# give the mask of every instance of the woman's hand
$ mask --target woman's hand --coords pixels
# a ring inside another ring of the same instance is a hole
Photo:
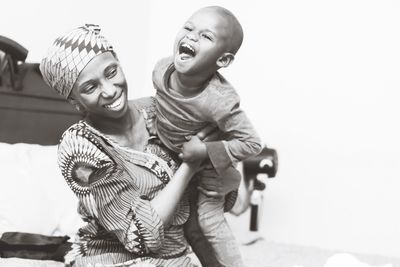
[[[206,159],[207,155],[207,149],[205,144],[196,136],[189,136],[185,138],[189,141],[185,143],[184,142],[182,149],[182,153],[179,154],[179,157],[185,162],[192,162],[199,161],[200,163]]]
[[[188,136],[187,138],[188,142],[183,145],[182,153],[179,154],[179,156],[184,162],[180,167],[190,169],[191,172],[195,171],[199,169],[201,164],[208,156],[206,146],[204,142],[209,141],[215,141],[219,139],[220,135],[219,129],[216,126],[210,125],[204,128],[194,136]],[[204,188],[199,186],[198,188],[200,192],[209,197],[213,197],[218,198],[224,196],[222,193],[216,191],[208,190]],[[182,167],[183,164],[186,167]]]
[[[206,146],[204,141],[215,141],[219,138],[220,134],[217,127],[211,125],[207,126],[194,136],[187,136],[186,138],[189,142],[184,143],[182,149],[182,153],[179,154],[179,157],[185,162],[189,162],[198,161],[202,162],[206,159],[208,155]]]
[[[220,133],[218,127],[217,127],[213,125],[209,125],[204,128],[199,132],[198,132],[196,136],[201,140],[204,141],[215,141],[219,139]]]

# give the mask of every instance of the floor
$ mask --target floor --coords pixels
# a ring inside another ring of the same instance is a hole
[[[228,214],[227,218],[233,230],[237,237],[247,267],[371,267],[400,267],[400,258],[396,259],[373,255],[363,255],[354,253],[348,254],[349,252],[328,250],[318,248],[299,246],[287,244],[283,244],[270,241],[265,237],[262,237],[255,232],[251,232],[243,225],[248,223],[248,221]],[[249,215],[244,213],[244,216]]]

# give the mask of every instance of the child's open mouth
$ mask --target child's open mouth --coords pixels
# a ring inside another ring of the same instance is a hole
[[[195,51],[193,47],[186,43],[181,43],[179,47],[179,53],[181,60],[187,60],[193,58],[195,55]]]

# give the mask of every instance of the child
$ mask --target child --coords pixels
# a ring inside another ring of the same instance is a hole
[[[176,38],[173,57],[163,59],[157,63],[153,72],[153,82],[156,89],[157,111],[156,129],[161,140],[168,148],[176,152],[185,161],[208,159],[210,164],[198,175],[200,188],[225,194],[238,188],[241,178],[239,173],[233,170],[236,163],[261,152],[261,142],[255,130],[243,111],[239,108],[239,97],[232,86],[218,73],[218,69],[228,67],[232,62],[243,40],[243,33],[241,25],[231,12],[221,7],[214,6],[203,8],[194,13],[179,32]],[[212,198],[199,193],[197,202],[199,222],[202,231],[214,249],[219,265],[226,266],[244,266],[239,251],[238,246],[224,217],[224,197]],[[195,136],[183,146],[189,136],[194,135],[209,124],[216,125],[222,133],[221,137],[225,141],[209,142],[203,142]]]

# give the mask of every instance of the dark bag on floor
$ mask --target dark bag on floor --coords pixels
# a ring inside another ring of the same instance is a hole
[[[71,248],[72,243],[68,242],[69,236],[49,236],[37,234],[16,232],[4,232],[0,239],[0,257],[5,258],[15,257],[20,258],[42,260],[50,260],[64,262],[64,257]]]

